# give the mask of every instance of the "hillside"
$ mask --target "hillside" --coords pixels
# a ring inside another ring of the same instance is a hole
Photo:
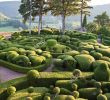
[[[19,12],[18,11],[20,4],[20,2],[18,1],[8,1],[6,2],[0,2],[0,12],[4,13],[6,16],[12,17],[16,17],[20,16]],[[92,7],[95,8],[91,10],[91,17],[90,15],[89,20],[93,20],[94,16],[96,16],[96,15],[101,13],[105,11],[107,11],[107,12],[109,15],[110,17],[110,11],[109,13],[110,5],[110,4],[106,4],[108,5],[101,5]],[[77,17],[78,16],[74,16],[74,19],[72,15],[72,17],[69,17],[69,21],[71,19],[77,21],[79,20],[79,16]],[[48,17],[51,16],[49,13]]]
[[[6,16],[11,17],[15,17],[19,16],[19,12],[18,11],[20,3],[19,1],[9,1],[5,2],[0,2],[0,12],[4,13]]]
[[[0,12],[0,21],[6,20],[10,18],[4,15],[4,14]]]

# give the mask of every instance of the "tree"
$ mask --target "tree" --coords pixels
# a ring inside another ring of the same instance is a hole
[[[82,26],[83,28],[87,26],[87,15],[85,15],[83,21]]]
[[[51,11],[52,15],[56,16],[60,15],[62,18],[62,32],[64,35],[65,31],[65,24],[66,16],[69,16],[73,14],[77,14],[78,12],[76,2],[78,2],[78,0],[51,0],[51,6],[52,10]]]
[[[81,20],[81,31],[83,28],[83,15],[90,15],[90,13],[89,9],[93,8],[92,7],[88,5],[88,2],[92,1],[90,0],[80,0],[80,8]]]
[[[42,18],[43,14],[46,14],[49,10],[48,0],[21,0],[21,4],[19,10],[20,13],[23,17],[25,23],[28,19],[29,20],[31,14],[32,19],[35,20],[35,17],[38,16],[39,16],[38,32],[40,35],[40,31],[42,28]]]
[[[94,22],[96,22],[99,26],[103,27],[104,26],[108,26],[110,23],[110,19],[106,12],[104,12],[100,15],[97,15],[95,18]]]

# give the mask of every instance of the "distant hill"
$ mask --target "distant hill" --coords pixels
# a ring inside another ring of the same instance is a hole
[[[9,1],[5,2],[0,2],[0,12],[1,12],[7,16],[10,17],[16,17],[20,16],[19,12],[18,11],[20,5],[20,1]],[[97,14],[101,14],[102,12],[107,11],[107,12],[110,17],[110,4],[105,4],[107,5],[102,5],[94,6],[92,10],[91,11],[91,17],[90,15],[89,20],[93,20],[93,19]],[[70,20],[70,19],[74,21],[79,21],[80,19],[79,15],[78,17],[76,16],[72,17],[74,16],[70,16],[69,19],[66,20]],[[48,17],[51,16],[49,13]]]
[[[19,12],[18,11],[20,4],[20,2],[18,1],[7,1],[5,2],[0,2],[0,12],[1,12],[7,16],[10,17],[15,17],[19,16]]]
[[[2,13],[0,11],[0,21],[6,20],[10,19],[10,18],[6,16]]]

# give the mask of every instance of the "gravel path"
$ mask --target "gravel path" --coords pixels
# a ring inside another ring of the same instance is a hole
[[[51,64],[44,72],[52,72],[52,70],[54,66],[53,64],[54,60],[53,58]]]
[[[9,80],[14,79],[20,77],[25,75],[17,72],[15,72],[7,68],[3,67],[0,66],[0,82],[5,82]]]

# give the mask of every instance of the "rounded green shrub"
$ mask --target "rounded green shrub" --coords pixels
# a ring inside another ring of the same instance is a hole
[[[47,46],[50,47],[54,47],[57,43],[58,42],[54,39],[48,39],[47,42]]]
[[[101,88],[101,82],[95,82],[94,85],[96,88]]]
[[[66,95],[70,95],[71,93],[71,91],[65,88],[60,88],[60,94]]]
[[[64,54],[69,55],[73,57],[80,54],[78,51],[73,50],[73,51],[66,52],[66,53]]]
[[[81,98],[84,98],[90,100],[96,100],[98,95],[103,92],[102,91],[101,89],[93,88],[82,88],[78,90],[79,93]]]
[[[72,70],[76,68],[77,61],[76,63],[76,61],[73,57],[69,56],[71,57],[67,56],[69,57],[64,58],[63,63],[63,68],[68,68],[66,69]]]
[[[107,97],[105,95],[101,94],[100,93],[97,97],[97,100],[107,100]]]
[[[80,55],[76,55],[75,58],[78,63],[81,70],[84,71],[90,71],[91,69],[91,64],[96,60],[91,56],[86,54],[82,54]]]
[[[55,97],[54,100],[75,100],[75,98],[73,96],[69,95],[59,95]]]
[[[34,80],[40,77],[40,75],[38,71],[36,70],[30,70],[27,74],[27,78],[30,80]]]
[[[49,53],[43,53],[42,56],[43,56],[48,59],[48,58],[52,58],[52,55]]]
[[[4,52],[1,52],[0,55],[0,59],[5,60],[6,60],[6,54],[8,53]]]
[[[33,93],[34,91],[34,87],[30,87],[27,89],[28,93]]]
[[[44,100],[50,100],[52,99],[48,96],[44,96]]]
[[[110,100],[110,93],[108,92],[104,94],[107,98],[107,100]]]
[[[100,58],[102,59],[100,60],[104,60],[110,62],[110,58],[106,56],[104,56]]]
[[[16,64],[23,66],[29,66],[31,64],[29,58],[27,56],[23,55],[20,55],[14,58]]]
[[[75,69],[73,72],[73,76],[78,77],[82,75],[82,73],[79,69]]]
[[[18,56],[20,55],[17,53],[11,53],[7,55],[7,60],[10,62],[14,62],[15,60],[14,59]]]
[[[10,95],[15,93],[16,92],[16,88],[13,86],[11,86],[7,88],[7,93]]]
[[[36,53],[39,55],[41,55],[43,51],[40,49],[36,49]]]
[[[36,52],[35,51],[27,50],[26,53],[28,55],[36,55]]]
[[[26,50],[24,48],[20,48],[19,47],[18,52],[20,55],[25,55],[26,54]]]
[[[61,59],[55,59],[54,62],[53,62],[55,67],[62,67],[63,65],[63,60]]]
[[[46,59],[44,56],[29,56],[30,62],[31,60],[32,65],[36,66],[37,64],[37,66],[42,64]]]
[[[61,59],[64,60],[66,58],[74,58],[72,56],[68,55],[61,55],[57,57],[57,59]]]
[[[77,91],[73,91],[72,95],[76,98],[74,99],[79,98],[79,92]]]
[[[110,70],[107,64],[106,63],[102,63],[100,66],[95,69],[94,74],[94,78],[98,81],[110,81]]]
[[[89,52],[85,50],[83,50],[82,49],[81,54],[88,54],[89,56]]]
[[[100,58],[104,55],[100,54],[102,53],[96,52],[95,51],[90,54],[97,60],[102,59]]]
[[[70,48],[64,45],[58,44],[56,44],[53,48],[53,53],[64,53],[68,51],[69,49],[70,51]]]
[[[72,96],[67,96],[65,100],[74,100],[76,99]]]
[[[53,93],[58,94],[60,93],[60,88],[59,87],[55,87],[53,90]]]
[[[106,61],[102,60],[96,60],[94,63],[93,61],[92,68],[94,70],[98,67],[102,65],[100,64],[106,63],[104,64],[108,64],[110,68],[110,63]]]
[[[26,100],[33,100],[33,98],[31,97],[26,97]]]
[[[78,85],[74,83],[73,82],[72,87],[73,91],[77,91],[78,87]]]

